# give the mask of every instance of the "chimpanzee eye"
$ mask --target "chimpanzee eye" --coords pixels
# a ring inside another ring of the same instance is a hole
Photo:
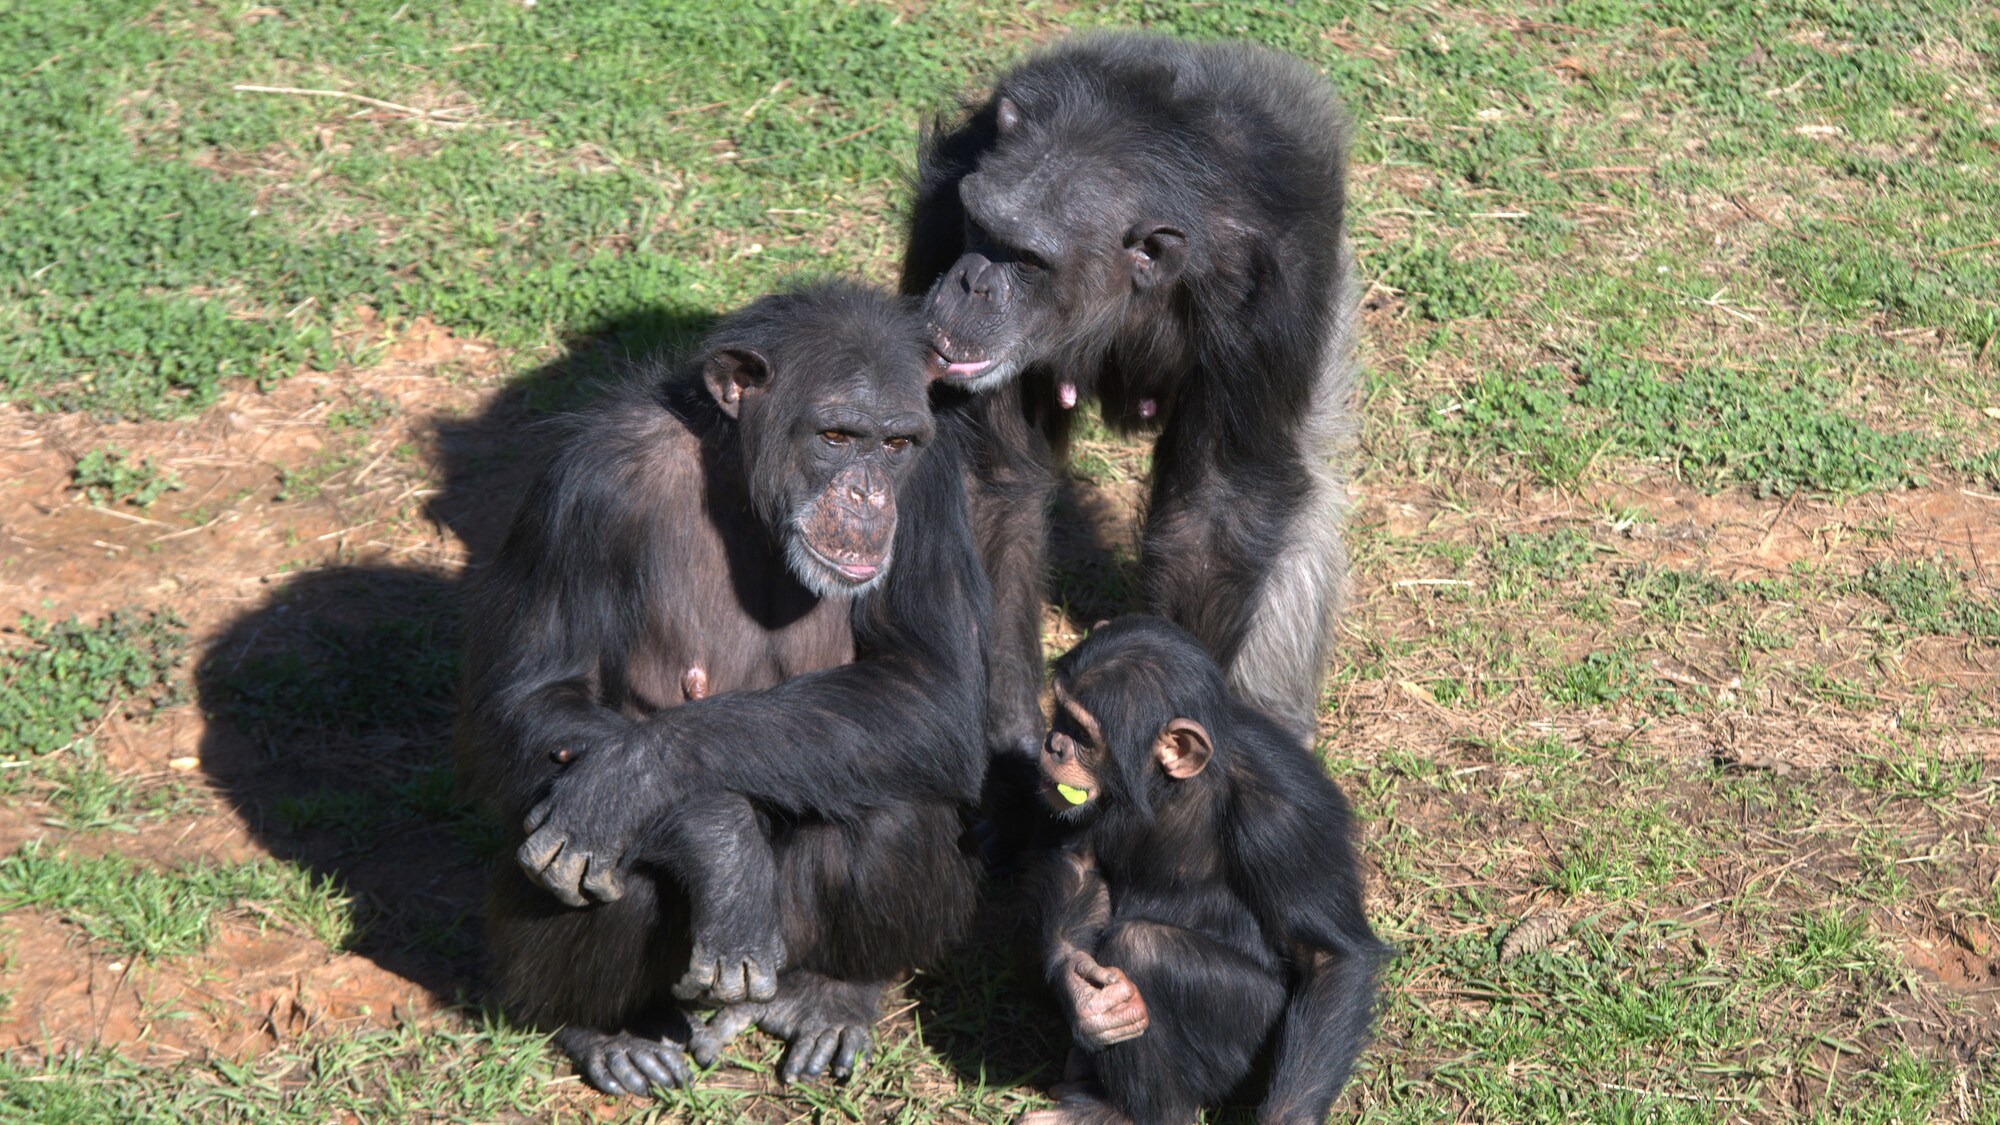
[[[884,447],[893,453],[900,453],[906,450],[912,443],[910,438],[902,436],[888,438],[884,442]]]
[[[828,445],[838,447],[846,447],[852,439],[850,434],[835,430],[827,430],[821,432],[819,436]]]
[[[1049,267],[1046,260],[1032,251],[1023,249],[1016,253],[1017,262],[1024,272],[1031,274],[1037,274],[1047,271]]]

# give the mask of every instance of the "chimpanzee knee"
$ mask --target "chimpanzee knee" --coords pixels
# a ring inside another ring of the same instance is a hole
[[[848,821],[781,822],[773,828],[778,858],[778,896],[793,966],[842,980],[885,980],[935,959],[967,928],[975,905],[976,865],[966,845],[962,813],[955,805],[910,802],[873,810]]]
[[[628,880],[627,893],[616,901],[580,911],[563,905],[536,885],[512,861],[500,861],[490,885],[486,923],[493,981],[504,1006],[518,1019],[547,1030],[567,1023],[612,1029],[630,1026],[666,999],[669,986],[688,961],[686,905],[677,888],[662,885],[642,873]]]

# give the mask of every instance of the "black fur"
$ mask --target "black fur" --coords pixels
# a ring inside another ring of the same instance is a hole
[[[1077,950],[1126,973],[1144,1001],[1150,1023],[1140,1036],[1105,1046],[1091,1056],[1100,1089],[1071,1092],[1059,1108],[1065,1121],[1185,1122],[1243,1085],[1261,1059],[1269,1064],[1269,1086],[1258,1112],[1259,1122],[1323,1122],[1367,1036],[1378,966],[1388,952],[1367,925],[1346,800],[1303,746],[1269,715],[1231,695],[1216,664],[1192,634],[1157,618],[1125,617],[1099,628],[1056,664],[1057,688],[1093,717],[1103,737],[1103,754],[1084,763],[1095,782],[1092,800],[1063,814],[1071,833],[1042,888],[1046,965],[1057,992]],[[1175,780],[1155,761],[1154,742],[1175,717],[1201,723],[1214,747],[1204,770]],[[1086,740],[1065,709],[1053,733]]]
[[[721,1002],[738,1025],[759,1019],[791,1040],[786,1077],[854,1066],[882,983],[934,957],[970,918],[975,870],[959,846],[962,809],[980,793],[989,587],[972,543],[962,482],[963,420],[930,416],[920,322],[894,299],[851,286],[824,285],[761,300],[719,323],[686,369],[642,365],[624,388],[570,422],[565,440],[524,501],[497,560],[475,583],[455,751],[461,780],[506,823],[521,861],[500,863],[490,894],[488,930],[500,995],[517,1017],[553,1029],[593,1084],[614,1093],[687,1078],[675,994]],[[863,583],[829,566],[886,546],[880,571]]]
[[[1039,728],[1041,575],[1051,470],[1070,432],[1065,395],[1098,400],[1113,426],[1158,433],[1141,564],[1148,607],[1192,630],[1224,666],[1232,687],[1302,731],[1309,729],[1348,580],[1340,534],[1346,487],[1335,460],[1351,436],[1353,289],[1343,226],[1345,124],[1324,81],[1295,59],[1248,45],[1202,44],[1141,34],[1086,36],[1033,58],[1000,77],[991,96],[926,135],[901,283],[906,293],[923,294],[942,381],[986,393],[975,454],[974,523],[997,598],[988,737],[999,757],[1031,762]]]

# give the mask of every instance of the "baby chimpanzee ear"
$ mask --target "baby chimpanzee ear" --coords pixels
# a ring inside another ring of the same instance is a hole
[[[770,381],[772,369],[765,357],[753,350],[745,348],[722,348],[710,355],[704,365],[704,380],[712,396],[725,413],[732,418],[738,417],[743,391],[753,389],[762,389]]]
[[[1185,780],[1200,774],[1211,758],[1213,749],[1209,734],[1199,722],[1185,718],[1173,718],[1162,728],[1154,743],[1153,752],[1162,769],[1168,776],[1177,780]]]

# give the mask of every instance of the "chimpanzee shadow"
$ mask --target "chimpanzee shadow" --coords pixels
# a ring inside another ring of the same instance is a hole
[[[449,739],[459,655],[462,573],[446,569],[366,565],[314,569],[283,582],[259,606],[236,619],[204,653],[194,673],[197,696],[209,723],[200,752],[202,767],[270,853],[326,878],[354,900],[355,951],[450,1003],[472,990],[479,962],[478,911],[498,832],[454,795]],[[433,436],[439,487],[425,513],[463,542],[476,569],[494,553],[544,440],[535,418],[583,402],[620,357],[683,346],[713,318],[697,312],[667,311],[622,318],[581,337],[559,358],[514,382],[475,417],[436,421]]]

